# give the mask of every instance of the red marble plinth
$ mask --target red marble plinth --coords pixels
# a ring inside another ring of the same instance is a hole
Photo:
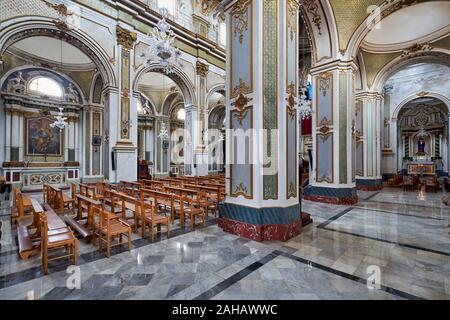
[[[310,195],[306,195],[303,197],[305,201],[306,200],[331,204],[340,205],[353,205],[357,203],[358,202],[358,198],[357,196],[347,197],[330,197],[324,196]]]
[[[224,230],[223,231],[230,233],[256,241],[260,242],[265,241],[286,241],[300,234],[302,229],[302,221],[299,220],[287,225],[270,224],[268,225],[259,225],[259,226],[225,218],[220,218],[217,225]]]

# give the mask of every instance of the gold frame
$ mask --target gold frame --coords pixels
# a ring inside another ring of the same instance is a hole
[[[25,145],[24,156],[30,157],[28,156],[35,156],[49,158],[47,157],[56,158],[64,158],[65,140],[65,130],[61,130],[60,135],[60,152],[58,155],[50,154],[36,154],[38,153],[30,154],[28,152],[28,128],[27,121],[31,119],[35,119],[42,118],[48,119],[51,123],[52,119],[48,116],[46,116],[40,115],[42,116],[32,117],[25,117],[23,118],[24,124],[24,147]]]

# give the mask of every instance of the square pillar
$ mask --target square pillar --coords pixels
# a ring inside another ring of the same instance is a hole
[[[355,165],[356,134],[355,129],[354,73],[357,66],[352,62],[338,61],[315,69],[311,71],[313,79],[313,116],[312,120],[313,152],[312,170],[310,174],[310,185],[304,191],[306,200],[335,204],[349,205],[354,204],[358,201],[356,192]]]
[[[301,216],[299,203],[297,146],[298,126],[297,116],[298,84],[298,14],[299,10],[297,1],[277,0],[245,0],[234,2],[226,8],[229,30],[227,49],[227,70],[228,80],[227,84],[226,151],[227,199],[220,209],[219,225],[225,231],[258,241],[273,240],[285,241],[301,233]]]

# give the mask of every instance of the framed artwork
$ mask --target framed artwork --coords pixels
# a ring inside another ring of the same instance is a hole
[[[58,128],[53,128],[49,125],[54,121],[45,117],[38,117],[36,118],[28,118],[25,120],[26,124],[26,134],[25,138],[26,142],[26,154],[29,155],[62,156],[62,131]]]

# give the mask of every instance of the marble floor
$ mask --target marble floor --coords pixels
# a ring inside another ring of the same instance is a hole
[[[50,264],[50,274],[46,276],[42,272],[39,255],[24,261],[18,257],[14,230],[10,225],[9,209],[0,208],[0,218],[3,222],[0,255],[0,299],[178,299],[183,300],[226,299],[237,300],[260,299],[374,299],[392,300],[413,299],[450,299],[450,239],[449,230],[450,210],[441,205],[442,192],[421,194],[386,188],[380,192],[358,192],[359,202],[353,206],[339,206],[303,201],[303,210],[311,214],[314,222],[304,228],[302,234],[287,242],[259,243],[228,234],[219,229],[215,218],[208,219],[206,225],[192,230],[175,225],[171,239],[159,238],[153,243],[133,234],[132,251],[117,247],[108,259],[91,244],[79,240],[79,288],[72,289],[73,275],[68,262],[64,260]]]

